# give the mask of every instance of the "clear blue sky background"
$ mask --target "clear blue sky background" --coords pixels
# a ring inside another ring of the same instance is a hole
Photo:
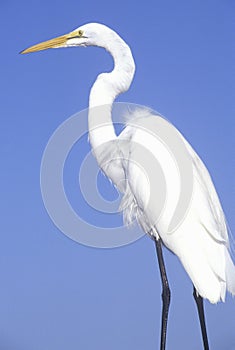
[[[89,248],[75,243],[60,232],[51,221],[44,207],[40,191],[39,175],[41,158],[49,137],[62,122],[74,113],[87,107],[89,90],[97,74],[112,67],[112,60],[105,51],[97,48],[56,50],[25,56],[18,55],[19,51],[33,44],[67,32],[84,23],[94,21],[105,23],[120,33],[131,46],[137,65],[135,80],[130,90],[124,95],[119,97],[119,101],[126,101],[150,106],[164,115],[175,124],[193,145],[207,165],[212,174],[233,234],[235,230],[234,205],[234,150],[235,146],[234,127],[235,56],[234,35],[235,27],[234,16],[235,4],[232,0],[178,1],[93,1],[68,0],[63,2],[56,1],[36,0],[11,1],[1,0],[0,7],[1,51],[0,75],[1,93],[0,97],[1,135],[1,232],[0,257],[0,348],[4,350],[63,350],[92,349],[153,350],[158,348],[161,304],[161,287],[153,242],[147,236],[124,248],[106,250]],[[165,250],[165,256],[172,294],[168,335],[168,349],[186,349],[197,350],[202,348],[197,316],[192,294],[191,283],[176,257]],[[212,350],[235,350],[235,301],[229,295],[225,304],[211,305],[206,301],[207,326]]]

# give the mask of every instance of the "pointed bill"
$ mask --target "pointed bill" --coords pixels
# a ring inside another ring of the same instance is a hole
[[[77,32],[75,31],[74,31],[67,34],[51,39],[32,46],[20,52],[22,54],[23,54],[40,51],[45,50],[51,48],[56,48],[65,46],[68,40],[79,36]]]

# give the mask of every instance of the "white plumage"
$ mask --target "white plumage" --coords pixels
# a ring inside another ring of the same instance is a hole
[[[166,247],[178,256],[199,294],[213,303],[225,299],[226,290],[235,295],[235,268],[230,256],[228,232],[223,211],[210,176],[204,164],[183,136],[171,125],[165,121],[170,129],[177,134],[185,148],[186,161],[191,163],[192,171],[192,195],[184,216],[173,233],[169,231],[169,226],[176,208],[182,187],[177,163],[166,144],[157,137],[159,125],[163,122],[162,117],[154,114],[150,109],[137,109],[129,120],[123,132],[117,138],[112,121],[112,105],[117,95],[129,89],[135,70],[135,65],[130,48],[114,31],[103,25],[95,23],[91,23],[80,27],[68,34],[34,46],[24,51],[23,53],[58,47],[79,46],[100,46],[110,52],[114,60],[114,68],[112,72],[100,74],[91,89],[89,103],[89,136],[94,154],[101,168],[123,194],[121,206],[124,214],[124,219],[128,225],[135,217],[145,232],[151,236],[160,236]],[[158,207],[163,184],[166,188],[166,196],[163,208]],[[164,177],[164,183],[160,182],[162,173]]]
[[[222,208],[210,176],[204,164],[186,140],[181,136],[184,142],[193,166],[193,190],[192,199],[184,220],[173,234],[168,234],[167,229],[177,203],[180,188],[177,169],[174,165],[171,156],[159,141],[155,137],[150,138],[149,128],[147,124],[151,123],[152,127],[158,127],[157,119],[161,117],[155,115],[148,110],[138,110],[134,112],[132,118],[124,131],[117,137],[113,133],[110,107],[118,93],[125,91],[129,86],[132,80],[134,68],[134,62],[130,50],[114,32],[103,26],[97,26],[103,32],[99,34],[103,41],[101,46],[105,47],[115,57],[115,66],[113,72],[106,75],[100,75],[92,88],[90,96],[90,108],[102,104],[108,103],[107,113],[101,117],[95,110],[90,113],[89,123],[90,127],[90,140],[94,149],[94,153],[100,166],[117,187],[125,193],[121,206],[124,210],[124,217],[128,224],[136,217],[146,233],[153,235],[159,234],[166,247],[178,256],[200,295],[213,303],[224,300],[226,289],[235,295],[235,269],[229,253],[229,241],[226,222]],[[155,226],[155,209],[159,191],[158,184],[148,184],[146,176],[139,166],[142,162],[141,157],[145,157],[144,149],[154,153],[163,170],[169,195],[169,199],[162,215]],[[99,145],[111,141],[112,147],[103,146],[106,150],[100,153],[95,150]],[[107,130],[101,131],[104,124],[110,128],[110,133],[103,137]],[[123,185],[123,179],[127,180],[125,189],[119,186],[119,182]],[[106,42],[106,31],[113,38]],[[137,145],[143,145],[142,155]],[[98,128],[100,135],[95,133]],[[86,32],[86,25],[83,31]]]
[[[163,150],[163,144],[154,138],[150,139],[149,129],[145,126],[147,119],[152,118],[152,126],[158,126],[157,119],[162,117],[153,114],[148,110],[137,111],[133,112],[132,126],[127,125],[126,129],[119,135],[118,140],[127,140],[126,144],[116,141],[111,148],[106,146],[106,150],[97,158],[104,171],[124,194],[121,205],[123,210],[125,223],[129,224],[136,218],[146,233],[154,236],[159,235],[167,248],[178,256],[199,294],[213,303],[225,300],[226,289],[234,295],[235,291],[235,269],[229,253],[229,240],[227,226],[222,208],[210,176],[204,164],[186,140],[181,135],[193,165],[193,189],[192,198],[185,218],[173,234],[168,233],[168,225],[177,204],[180,189],[178,169],[173,163],[172,157],[167,149]],[[147,181],[147,175],[138,167],[141,162],[139,149],[135,145],[143,145],[143,154],[146,149],[151,152],[155,152],[155,156],[160,163],[166,180],[166,186],[169,192],[169,197],[160,219],[156,218],[154,210],[160,189],[157,183],[153,186]],[[120,182],[126,184],[125,190],[118,185],[124,175],[126,182]],[[117,177],[116,167],[123,169],[123,173]],[[139,123],[134,123],[136,118]],[[151,192],[152,202],[149,197]],[[120,159],[126,159],[122,163]],[[156,225],[151,224],[157,221]]]

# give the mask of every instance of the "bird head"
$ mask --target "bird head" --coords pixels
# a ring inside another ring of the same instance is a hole
[[[107,47],[108,42],[111,38],[112,33],[114,33],[112,30],[104,25],[97,23],[89,23],[81,26],[65,35],[59,36],[32,46],[22,51],[21,54],[24,54],[44,50],[51,48],[59,48],[77,46],[94,46]]]

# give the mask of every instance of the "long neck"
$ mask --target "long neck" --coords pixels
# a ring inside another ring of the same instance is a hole
[[[133,58],[129,46],[114,32],[114,37],[110,41],[112,43],[107,45],[106,50],[110,52],[114,60],[114,68],[112,72],[108,73],[103,73],[98,76],[91,90],[89,100],[89,116],[88,114],[89,137],[93,150],[106,142],[116,139],[116,135],[112,120],[112,106],[115,99],[119,94],[128,90],[134,76],[135,66]]]

